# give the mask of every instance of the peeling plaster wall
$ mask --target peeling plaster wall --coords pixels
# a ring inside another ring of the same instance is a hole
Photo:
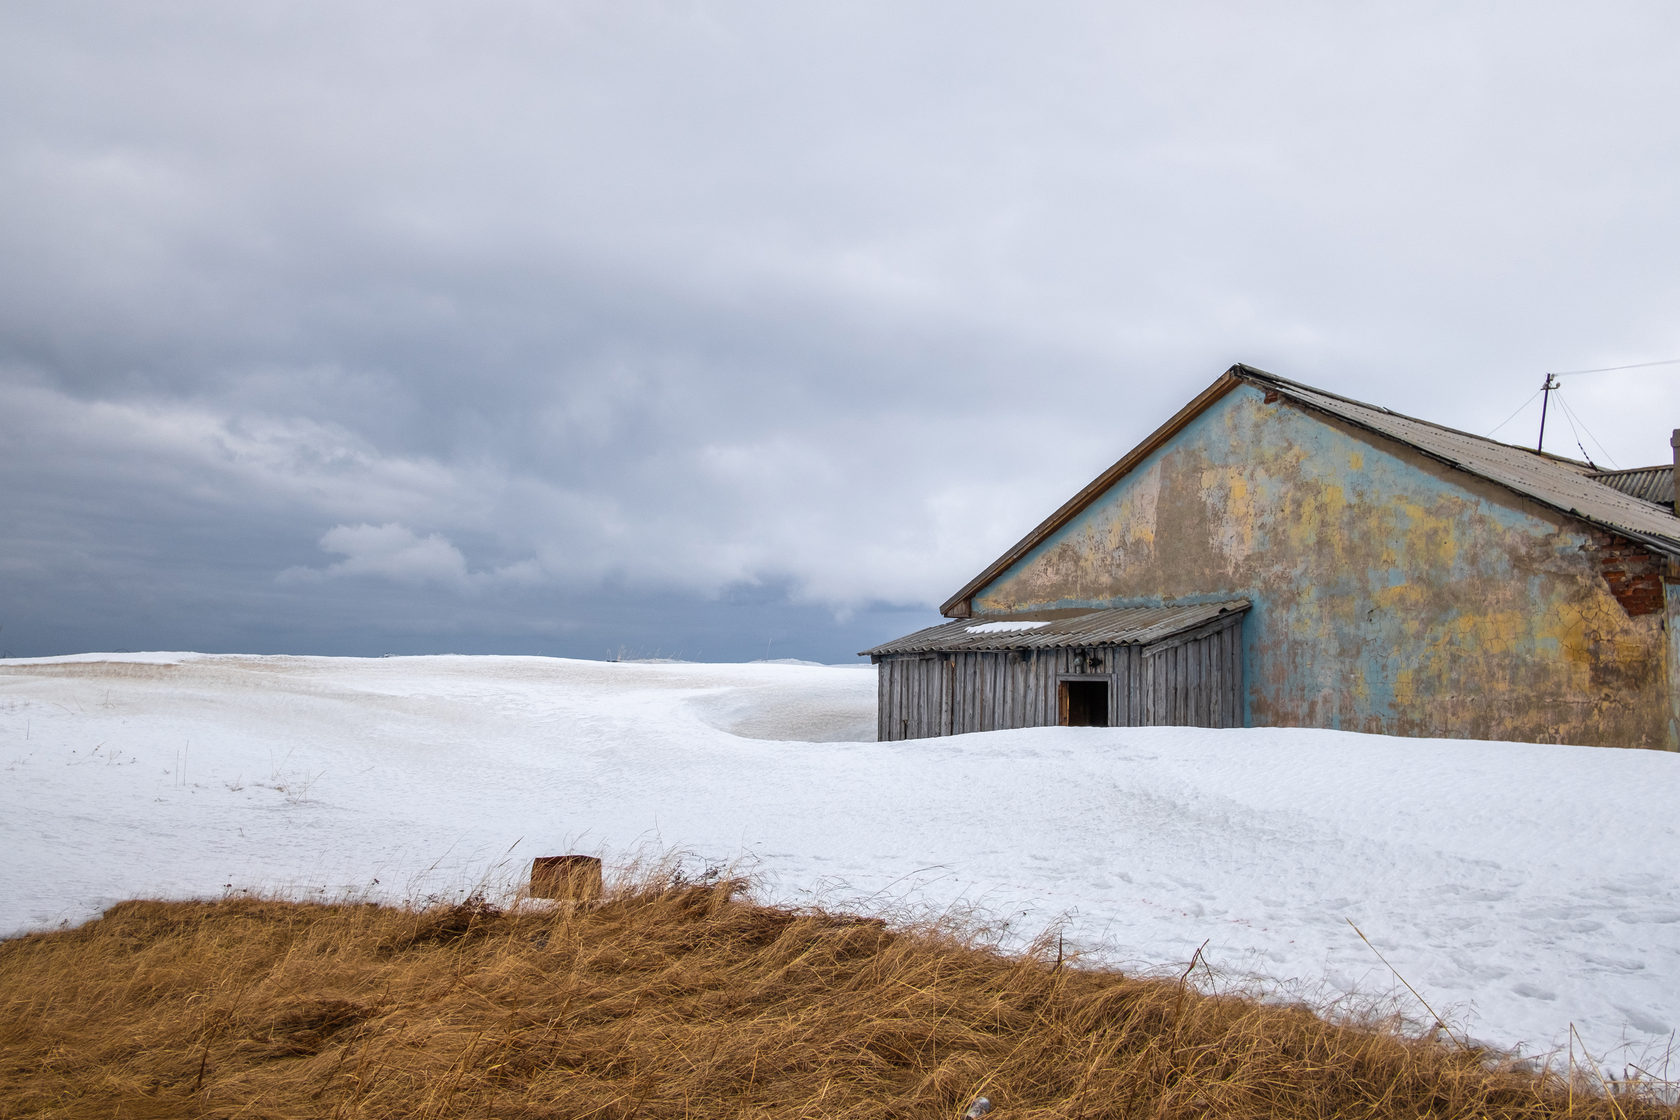
[[[1062,607],[1126,605],[1248,597],[1254,605],[1244,626],[1245,714],[1250,725],[1304,725],[1397,734],[1676,748],[1679,718],[1671,682],[1680,647],[1673,639],[1676,588],[1643,613],[1624,587],[1625,543],[1391,441],[1241,385],[1219,400],[1079,515],[972,597],[976,615]],[[1627,602],[1618,599],[1605,573],[1610,572]]]

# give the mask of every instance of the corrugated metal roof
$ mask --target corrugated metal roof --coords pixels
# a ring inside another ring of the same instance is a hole
[[[1673,465],[1665,464],[1660,466],[1596,472],[1591,475],[1597,481],[1634,497],[1672,509],[1675,498],[1675,471]]]
[[[1244,613],[1251,605],[1245,598],[1198,604],[1112,608],[1087,611],[1060,611],[956,620],[933,626],[863,652],[860,656],[931,652],[1017,650],[1125,644],[1147,645],[1177,635],[1222,616]]]
[[[1274,389],[1290,399],[1400,441],[1438,459],[1579,518],[1641,539],[1647,544],[1672,555],[1680,555],[1680,517],[1597,480],[1587,465],[1447,428],[1305,386],[1246,366],[1233,370],[1243,379]]]

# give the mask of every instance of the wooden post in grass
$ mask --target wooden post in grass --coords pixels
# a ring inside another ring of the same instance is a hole
[[[599,899],[602,892],[602,863],[599,857],[584,855],[563,855],[534,858],[532,863],[529,891],[531,898],[556,899],[573,902],[591,902]]]

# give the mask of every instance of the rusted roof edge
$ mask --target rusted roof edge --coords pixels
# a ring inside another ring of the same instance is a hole
[[[1114,484],[1167,442],[1210,406],[1237,386],[1241,373],[1256,372],[1239,363],[1233,366],[1143,441],[1077,493],[967,584],[940,607],[940,613],[947,618],[970,618],[972,596],[1081,512]]]

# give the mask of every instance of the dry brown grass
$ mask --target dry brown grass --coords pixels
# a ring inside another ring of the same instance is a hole
[[[237,899],[204,903],[125,902],[83,928],[0,942],[0,1116],[518,1117],[610,1118],[955,1117],[980,1093],[996,1103],[990,1120],[1066,1117],[1674,1116],[1650,1103],[1585,1094],[1562,1079],[1386,1029],[1332,1025],[1307,1010],[1202,993],[1177,981],[1058,966],[1050,958],[1000,955],[938,930],[892,931],[877,921],[769,908],[738,900],[736,883],[628,888],[594,908],[501,911],[478,904],[414,910]]]

